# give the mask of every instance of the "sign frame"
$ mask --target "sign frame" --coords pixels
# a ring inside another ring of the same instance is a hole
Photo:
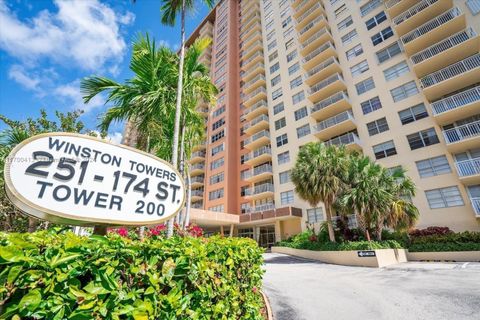
[[[376,257],[376,253],[375,250],[358,250],[357,253],[358,257],[363,258],[365,258]]]
[[[172,214],[168,216],[146,222],[135,222],[111,219],[91,218],[85,218],[85,220],[79,220],[79,216],[71,215],[42,207],[27,199],[15,189],[11,178],[10,164],[5,164],[4,169],[5,187],[6,195],[13,204],[17,208],[25,214],[35,218],[61,224],[84,226],[140,226],[157,225],[174,218],[185,206],[186,198],[186,191],[184,179],[176,168],[171,164],[166,161],[151,154],[135,148],[126,145],[110,142],[103,139],[83,134],[66,132],[51,132],[36,135],[25,140],[20,143],[13,148],[7,157],[7,161],[12,161],[19,150],[29,143],[41,138],[50,137],[74,137],[91,140],[120,148],[149,157],[164,164],[177,175],[179,182],[183,189],[183,198],[177,210]]]

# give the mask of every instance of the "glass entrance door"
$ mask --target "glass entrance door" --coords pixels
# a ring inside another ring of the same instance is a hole
[[[269,248],[274,245],[276,241],[275,236],[275,227],[276,226],[273,225],[269,226],[263,226],[259,227],[259,244],[260,246],[265,248]]]

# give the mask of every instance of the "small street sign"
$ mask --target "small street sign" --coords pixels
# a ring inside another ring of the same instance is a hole
[[[358,257],[375,257],[376,255],[375,251],[373,250],[369,250],[367,251],[357,251]]]

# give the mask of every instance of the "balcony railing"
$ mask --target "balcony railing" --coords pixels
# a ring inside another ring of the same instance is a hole
[[[429,21],[401,37],[403,44],[406,44],[425,34],[438,27],[457,17],[461,15],[461,11],[456,7],[455,7],[436,17],[430,20]]]
[[[295,20],[299,21],[303,21],[306,18],[314,11],[319,8],[321,8],[321,6],[320,2],[318,2],[299,17]]]
[[[427,88],[434,85],[474,69],[480,67],[480,52],[465,59],[439,70],[424,77],[420,79],[420,81],[422,88]]]
[[[258,185],[251,188],[246,189],[246,195],[255,195],[260,194],[266,192],[274,192],[274,185],[271,183],[266,183],[264,184]]]
[[[256,125],[257,124],[262,121],[269,121],[269,117],[267,115],[263,114],[261,114],[261,115],[255,118],[248,123],[244,126],[244,130]]]
[[[311,113],[313,113],[320,110],[325,108],[343,99],[348,100],[348,96],[343,92],[339,92],[323,100],[318,102],[314,105],[313,105],[311,109]]]
[[[248,212],[246,213],[259,212],[263,211],[274,210],[275,209],[275,205],[272,203],[266,203],[268,204],[259,205],[254,207],[249,207],[246,211]]]
[[[263,68],[264,70],[264,63],[262,62],[260,62],[256,64],[252,67],[251,67],[249,71],[242,74],[241,73],[242,78],[246,78],[247,77],[251,74],[255,72],[256,72],[257,67],[258,68]]]
[[[472,197],[474,198],[470,198],[472,205],[474,209],[476,215],[479,216],[480,216],[480,197]]]
[[[249,63],[255,59],[260,56],[263,57],[263,51],[259,50],[258,52],[254,54],[246,60],[241,63],[241,67],[245,67],[244,66],[249,64]]]
[[[335,57],[331,57],[308,71],[307,74],[307,78],[312,76],[316,74],[329,66],[336,62],[338,63],[338,61]]]
[[[257,2],[256,4],[249,8],[250,9],[245,10],[245,12],[241,12],[241,18],[243,18],[247,17],[253,12],[259,12],[260,10],[260,6]]]
[[[433,45],[422,51],[416,54],[411,57],[411,61],[416,64],[420,63],[428,59],[462,43],[478,35],[476,33],[471,27],[467,29],[462,31],[449,37],[446,39]]]
[[[247,113],[253,112],[254,111],[259,108],[263,107],[267,107],[267,102],[266,100],[262,100],[256,103],[252,106],[250,107],[252,108],[247,109]]]
[[[457,171],[459,176],[462,177],[477,175],[480,175],[480,158],[475,158],[473,159],[472,159],[456,162]]]
[[[351,132],[346,134],[345,134],[329,140],[325,141],[325,145],[329,146],[334,145],[346,145],[354,143],[356,143],[360,145],[360,141],[358,136]]]
[[[318,31],[314,34],[300,46],[302,47],[300,48],[304,49],[310,45],[312,43],[318,39],[325,34],[328,33],[328,29],[325,27]]]
[[[197,176],[192,178],[191,179],[191,183],[204,183],[204,176]]]
[[[339,80],[343,80],[343,79],[338,72],[328,78],[316,84],[310,88],[309,93],[311,95],[321,90],[331,84]]]
[[[268,130],[263,130],[259,132],[246,139],[245,140],[245,145],[246,145],[259,139],[263,137],[265,137],[270,138],[270,134]]]
[[[323,45],[319,47],[310,53],[306,56],[304,58],[301,62],[305,63],[311,60],[319,54],[324,51],[330,48],[335,48],[333,44],[330,42],[328,42]]]
[[[312,0],[303,0],[295,9],[296,12],[300,11],[304,8],[307,3],[311,1]]]
[[[204,191],[202,190],[192,190],[192,196],[200,197],[204,197],[203,196]]]
[[[262,35],[261,31],[256,31],[258,32],[255,32],[246,39],[242,41],[241,46],[240,44],[240,48],[243,48],[245,44],[246,43],[247,43],[257,36],[261,36]]]
[[[327,119],[320,122],[314,127],[317,133],[328,128],[336,125],[340,123],[344,122],[348,120],[354,120],[353,113],[350,111],[345,111]]]
[[[249,153],[247,157],[247,160],[250,160],[265,154],[267,154],[271,155],[271,147],[267,146],[263,146]]]
[[[254,84],[255,83],[260,80],[264,80],[265,82],[265,76],[263,74],[259,74],[259,75],[255,77],[251,80],[245,83],[242,87],[243,88],[247,88]]]
[[[205,167],[206,166],[202,163],[199,163],[195,164],[191,166],[191,170],[203,170]]]
[[[260,93],[266,93],[266,88],[264,87],[259,87],[259,88],[255,90],[249,94],[245,96],[244,97],[243,101],[247,101],[254,97]]]
[[[447,144],[453,143],[472,138],[480,135],[480,121],[476,121],[450,129],[444,130],[443,133]]]
[[[422,0],[422,1],[405,11],[393,19],[393,22],[397,25],[398,25],[407,20],[418,13],[425,9],[429,6],[439,1],[440,0]]]
[[[396,5],[403,0],[387,0],[389,1],[385,1],[385,6],[388,10],[389,9]]]
[[[326,19],[325,18],[322,14],[321,16],[319,16],[312,21],[303,28],[301,30],[299,33],[299,35],[303,35],[306,32],[311,29],[321,21]]]
[[[197,202],[194,204],[192,204],[192,208],[199,209],[203,209],[203,203],[201,202]]]
[[[271,173],[273,172],[272,165],[270,164],[263,164],[263,165],[256,167],[252,169],[253,176],[259,175],[265,173]]]
[[[459,108],[466,105],[480,101],[480,85],[475,87],[467,90],[445,98],[431,103],[431,107],[432,105],[433,114],[436,115]]]
[[[193,152],[191,155],[192,158],[199,157],[203,157],[201,158],[205,157],[206,153],[205,151],[195,151],[197,152]]]

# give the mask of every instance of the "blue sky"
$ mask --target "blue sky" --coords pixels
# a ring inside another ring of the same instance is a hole
[[[21,120],[39,115],[39,108],[45,108],[51,116],[55,110],[66,111],[82,108],[85,112],[82,119],[90,129],[95,129],[98,116],[107,109],[101,96],[85,106],[81,100],[79,82],[83,77],[95,74],[112,78],[120,82],[133,76],[128,67],[131,51],[131,44],[136,34],[148,32],[157,41],[174,49],[178,49],[180,36],[178,23],[175,28],[161,25],[159,0],[137,0],[135,4],[128,0],[112,0],[108,1],[94,0],[0,0],[0,113],[12,119]],[[209,8],[202,6],[188,17],[186,29],[188,36],[208,12]],[[118,141],[123,128],[121,123],[112,126],[109,134],[114,141]],[[0,123],[0,129],[5,129],[4,125]]]

